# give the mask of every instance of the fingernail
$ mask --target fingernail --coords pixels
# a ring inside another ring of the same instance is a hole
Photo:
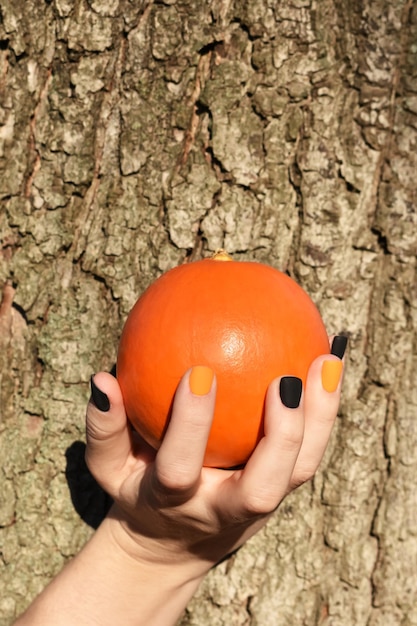
[[[339,383],[343,368],[343,363],[339,359],[338,361],[332,360],[328,360],[323,362],[321,374],[322,380],[322,385],[325,390],[330,393],[334,392],[337,388]]]
[[[331,354],[336,356],[340,359],[342,359],[345,353],[348,341],[348,337],[341,335],[334,337],[331,348]]]
[[[300,403],[302,391],[302,380],[296,377],[289,376],[281,378],[280,383],[280,388],[279,390],[282,403],[288,408],[292,408],[294,409],[298,407]]]
[[[91,388],[91,392],[92,400],[95,405],[100,411],[105,412],[109,411],[110,407],[110,402],[108,396],[102,391],[97,387],[94,381],[94,377],[92,375],[90,382]]]
[[[117,378],[117,364],[115,363],[110,370],[110,372],[109,372],[113,377]]]
[[[194,366],[191,371],[189,379],[189,383],[191,392],[196,395],[201,396],[206,395],[210,390],[213,382],[214,374],[210,367],[203,366]]]

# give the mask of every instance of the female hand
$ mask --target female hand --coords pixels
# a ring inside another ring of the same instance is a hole
[[[99,483],[113,498],[114,506],[91,539],[37,598],[17,621],[14,626],[72,626],[79,623],[86,626],[122,624],[126,626],[173,626],[210,567],[235,549],[264,525],[271,514],[288,493],[314,475],[326,448],[338,409],[343,364],[341,360],[346,342],[343,338],[335,338],[331,355],[320,356],[311,366],[304,392],[300,380],[289,377],[273,381],[268,389],[265,406],[264,434],[244,469],[225,470],[202,467],[205,449],[215,405],[216,381],[213,373],[206,368],[195,368],[185,374],[176,392],[171,419],[159,450],[155,452],[131,430],[125,414],[121,391],[116,379],[105,373],[96,374],[92,382],[92,397],[87,410],[87,463]]]
[[[338,410],[343,362],[335,355],[326,355],[318,358],[310,367],[305,391],[301,392],[301,380],[288,377],[272,381],[266,396],[264,435],[244,468],[233,470],[207,468],[202,466],[207,439],[210,431],[216,397],[216,379],[208,368],[195,368],[184,375],[176,392],[171,419],[159,450],[155,453],[129,426],[124,409],[122,395],[116,379],[107,373],[95,374],[92,385],[94,402],[90,402],[87,413],[87,463],[96,480],[113,497],[114,503],[110,516],[115,522],[113,528],[119,545],[134,557],[160,563],[187,565],[195,577],[204,575],[210,567],[239,546],[264,525],[271,514],[289,492],[313,476],[324,454]],[[206,389],[198,389],[198,376],[205,378]]]

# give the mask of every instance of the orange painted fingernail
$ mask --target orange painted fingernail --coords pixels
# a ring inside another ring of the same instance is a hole
[[[339,360],[328,360],[323,362],[321,374],[322,380],[322,385],[325,390],[330,393],[334,392],[337,388],[339,383],[343,368],[343,363]]]
[[[211,389],[213,381],[214,375],[213,370],[206,366],[194,366],[191,371],[189,379],[189,383],[191,392],[196,395],[201,396],[206,395]]]

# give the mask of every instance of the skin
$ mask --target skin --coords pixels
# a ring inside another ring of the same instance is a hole
[[[90,401],[87,410],[87,463],[96,480],[113,498],[114,506],[89,542],[35,600],[26,612],[15,622],[15,626],[67,626],[75,624],[86,626],[122,624],[126,626],[173,626],[210,568],[253,535],[264,525],[288,493],[312,477],[318,468],[329,440],[339,405],[341,384],[331,393],[323,388],[321,380],[322,363],[326,360],[338,360],[336,356],[326,355],[318,358],[311,366],[299,408],[287,409],[280,400],[278,379],[271,383],[266,396],[265,434],[243,470],[223,470],[201,467],[215,404],[216,380],[208,394],[201,396],[192,394],[189,387],[189,371],[185,374],[177,390],[171,421],[157,454],[133,433],[127,421],[119,386],[115,378],[104,372],[94,375],[95,384],[110,398],[110,411],[101,413]]]

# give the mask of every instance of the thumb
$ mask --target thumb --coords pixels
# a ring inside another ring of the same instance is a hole
[[[123,470],[131,456],[132,447],[130,431],[124,407],[122,395],[118,382],[111,374],[100,372],[91,378],[91,397],[87,408],[86,421],[86,436],[87,440],[86,455],[86,462],[91,472],[101,486],[111,495],[116,492],[124,477]]]

